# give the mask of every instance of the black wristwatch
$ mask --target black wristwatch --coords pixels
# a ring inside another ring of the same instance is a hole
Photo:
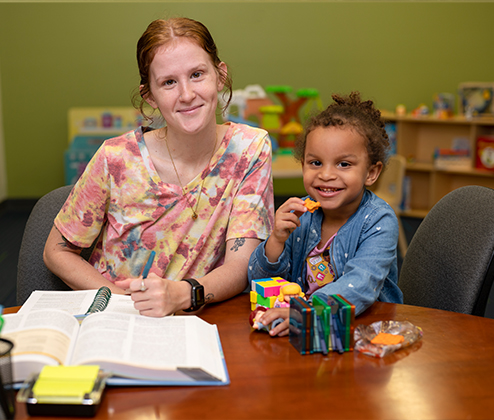
[[[204,295],[204,287],[196,280],[192,278],[182,279],[182,280],[187,282],[192,286],[191,293],[191,307],[182,311],[187,312],[191,312],[196,311],[201,308],[205,304]]]

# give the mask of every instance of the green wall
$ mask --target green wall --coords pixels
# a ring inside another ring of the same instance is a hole
[[[249,84],[288,84],[295,89],[310,87],[318,89],[325,104],[329,102],[331,93],[360,90],[364,97],[374,99],[380,108],[393,109],[399,102],[411,109],[423,102],[431,106],[433,93],[455,92],[459,83],[469,81],[493,81],[494,57],[492,53],[494,3],[418,3],[267,2],[57,3],[0,3],[0,69],[5,149],[9,198],[34,198],[64,184],[63,153],[67,146],[67,110],[74,106],[129,106],[132,93],[138,84],[135,50],[136,41],[151,20],[166,16],[187,16],[201,21],[209,27],[219,47],[220,57],[230,65],[236,89]]]

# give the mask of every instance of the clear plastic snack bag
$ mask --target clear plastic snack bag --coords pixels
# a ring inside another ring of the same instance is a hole
[[[354,333],[355,343],[355,349],[367,355],[375,357],[381,358],[398,350],[409,346],[421,339],[423,335],[422,329],[414,325],[407,321],[402,322],[394,321],[379,321],[367,326],[361,324],[356,328]]]

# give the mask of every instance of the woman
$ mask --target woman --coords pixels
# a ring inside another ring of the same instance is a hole
[[[47,267],[74,289],[94,289],[106,284],[115,293],[131,292],[136,307],[143,315],[163,316],[182,310],[197,310],[205,303],[224,300],[242,291],[247,286],[247,265],[251,253],[261,241],[267,238],[273,222],[273,197],[271,175],[271,148],[268,135],[265,131],[238,124],[216,125],[217,95],[225,87],[231,98],[231,81],[228,76],[226,64],[219,60],[215,44],[207,28],[199,22],[184,18],[153,21],[138,41],[137,56],[141,79],[140,90],[142,112],[146,103],[161,114],[167,125],[159,129],[140,129],[106,141],[93,158],[57,217],[45,247],[44,257]],[[88,263],[79,256],[82,248],[89,247],[97,238],[97,244]],[[156,256],[146,279],[140,275],[153,249]]]

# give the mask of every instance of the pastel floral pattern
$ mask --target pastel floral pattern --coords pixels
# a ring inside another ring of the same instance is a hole
[[[97,239],[97,244],[89,262],[109,281],[138,277],[150,251],[155,250],[157,255],[151,271],[161,277],[177,280],[187,277],[201,277],[222,263],[227,239],[256,238],[263,240],[267,238],[274,222],[274,211],[271,166],[271,144],[266,131],[232,123],[207,168],[188,184],[183,187],[194,209],[199,190],[205,177],[198,212],[199,218],[194,221],[186,198],[178,185],[163,183],[154,167],[140,129],[106,141],[94,156],[55,220],[56,227],[67,240],[80,247],[88,247]]]

